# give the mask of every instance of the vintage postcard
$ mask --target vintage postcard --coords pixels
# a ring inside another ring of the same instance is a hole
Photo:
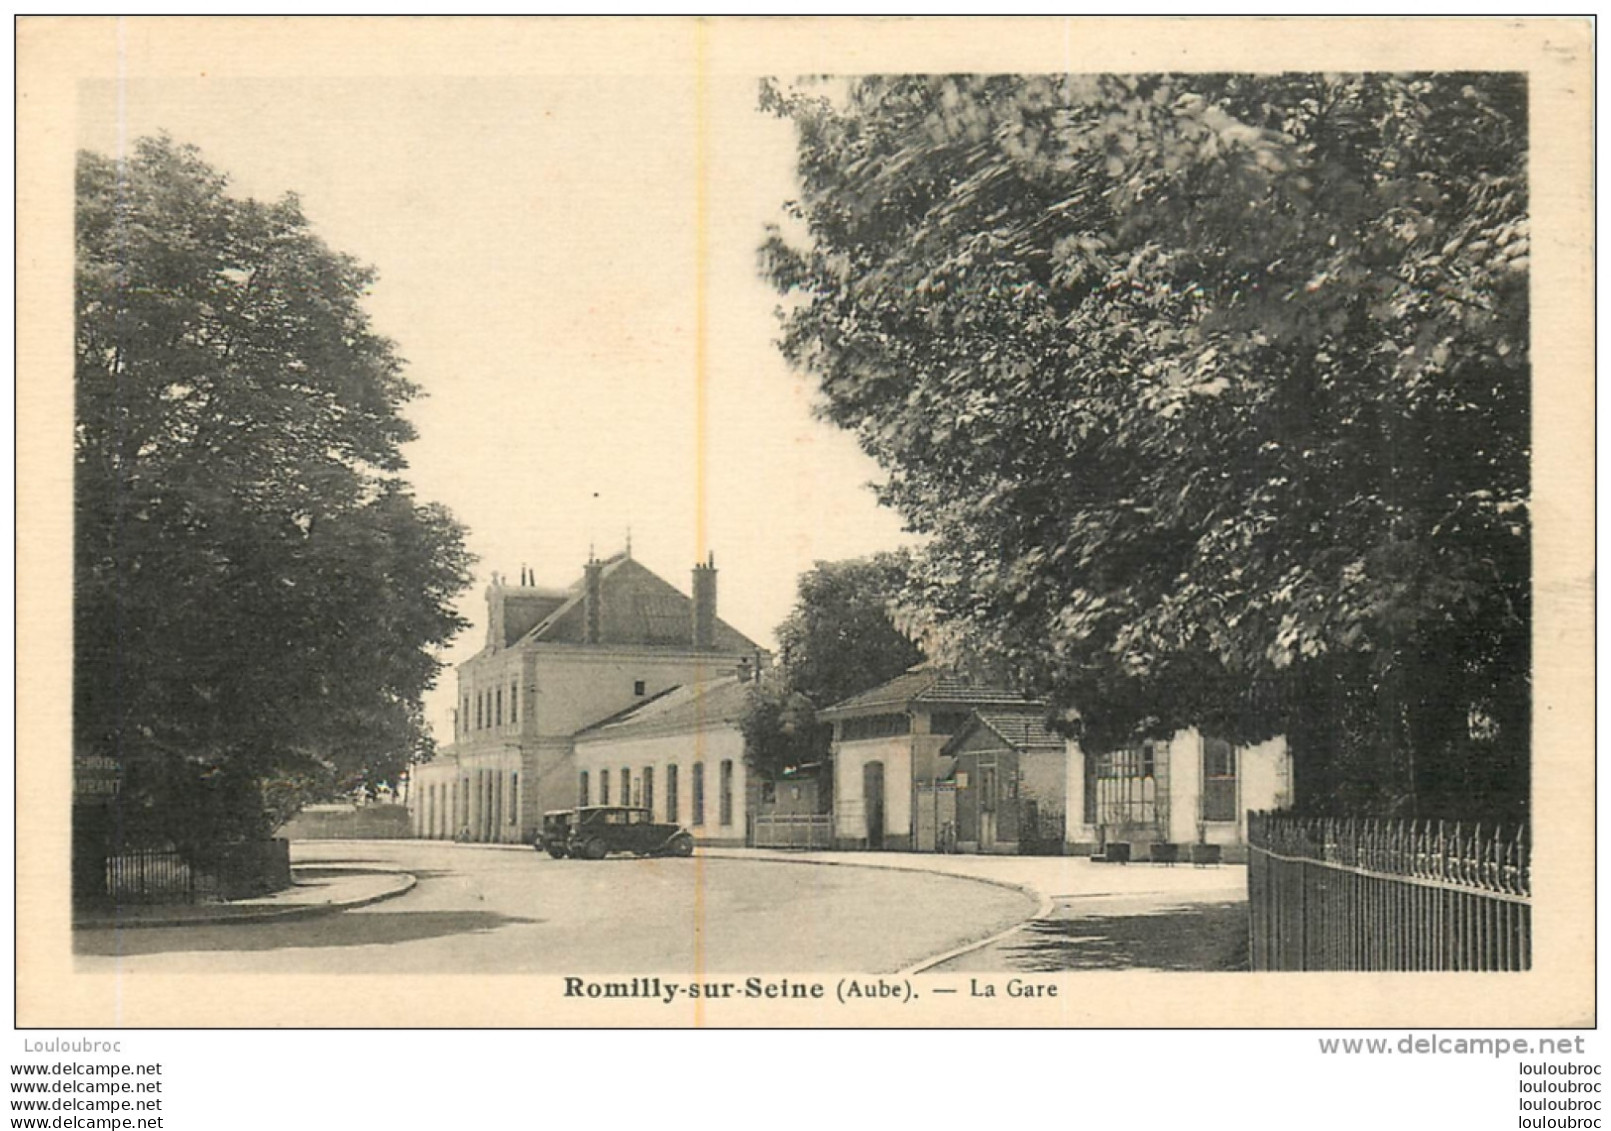
[[[1573,19],[257,18],[21,19],[18,30],[18,467],[17,1024],[22,1027],[1581,1027],[1594,1025],[1592,25]]]

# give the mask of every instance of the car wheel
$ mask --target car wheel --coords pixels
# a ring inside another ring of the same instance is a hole
[[[595,861],[603,859],[608,853],[608,847],[602,839],[594,838],[584,843],[581,854],[586,859]]]
[[[555,859],[564,859],[568,854],[564,848],[556,846],[547,848],[549,855]]]
[[[681,834],[672,838],[667,847],[666,851],[668,855],[679,857],[688,857],[692,855],[694,850],[694,843],[692,837],[686,834]]]

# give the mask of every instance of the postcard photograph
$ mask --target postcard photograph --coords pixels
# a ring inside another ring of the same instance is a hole
[[[214,19],[24,19],[19,25],[19,466],[18,1023],[25,1026],[1577,1026],[1594,1024],[1591,34],[1573,20]]]

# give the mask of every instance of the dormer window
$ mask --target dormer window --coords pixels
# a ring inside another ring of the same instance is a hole
[[[643,680],[638,680],[634,682],[634,695],[639,697],[646,695],[646,682]]]

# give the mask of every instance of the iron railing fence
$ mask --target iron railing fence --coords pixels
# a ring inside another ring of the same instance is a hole
[[[753,847],[825,849],[833,847],[834,821],[832,815],[766,815],[753,817]]]
[[[1445,821],[1309,819],[1250,812],[1248,828],[1251,966],[1256,970],[1429,971],[1497,971],[1529,969],[1531,960],[1530,849],[1524,830]]]
[[[194,903],[245,898],[282,889],[291,884],[288,842],[282,838],[216,847],[203,867],[191,864],[180,852],[169,848],[126,848],[105,857],[105,891],[98,893],[96,902],[109,901],[115,904],[167,903]]]
[[[193,868],[178,851],[155,849],[128,849],[106,858],[106,896],[118,903],[191,903],[217,897],[217,878]]]

